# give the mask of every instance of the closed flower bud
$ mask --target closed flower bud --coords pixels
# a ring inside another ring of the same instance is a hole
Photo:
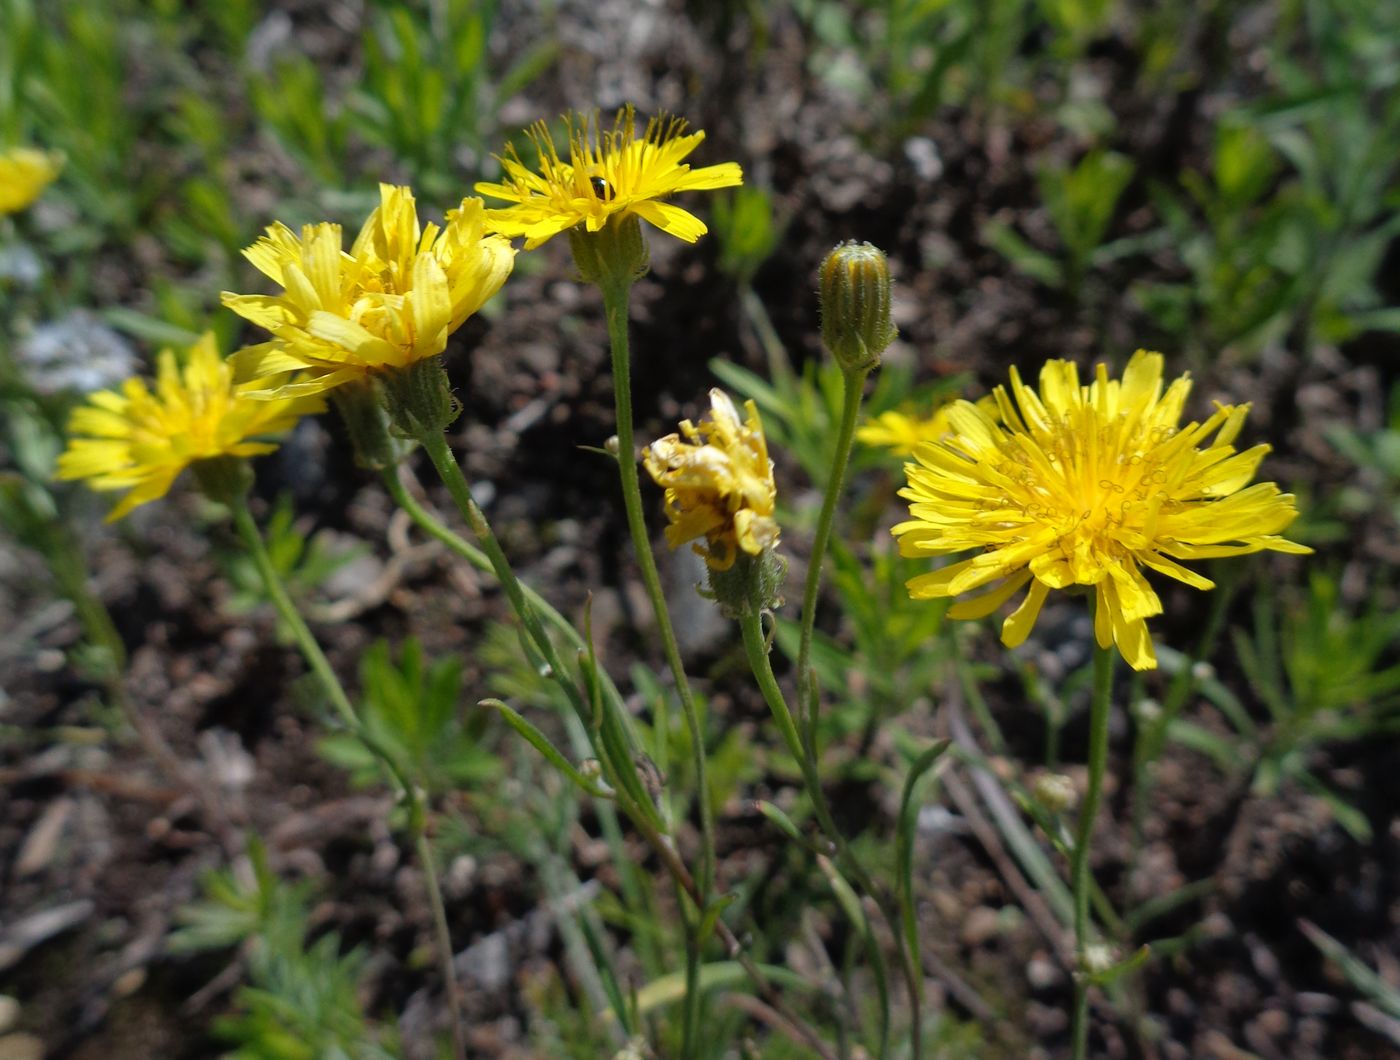
[[[890,318],[891,284],[885,253],[870,243],[847,242],[839,245],[826,256],[820,268],[820,295],[822,341],[846,372],[878,368],[882,354],[898,334]]]
[[[425,434],[439,434],[460,415],[461,405],[452,394],[446,373],[439,358],[419,360],[404,368],[384,373],[381,381],[387,409],[394,426],[409,437],[421,440]]]
[[[393,437],[378,381],[370,377],[358,380],[352,380],[330,391],[332,402],[340,414],[353,450],[356,464],[365,469],[378,471],[394,467],[409,450],[409,443]]]

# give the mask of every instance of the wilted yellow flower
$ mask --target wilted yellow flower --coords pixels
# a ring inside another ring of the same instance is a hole
[[[25,147],[17,147],[0,152],[0,215],[15,213],[31,205],[62,170],[63,155]]]
[[[647,448],[642,459],[649,474],[665,491],[668,545],[673,548],[703,536],[706,542],[692,546],[713,570],[723,571],[734,565],[739,549],[755,557],[778,544],[779,528],[774,516],[776,489],[758,410],[752,401],[745,402],[746,420],[742,422],[733,401],[718,388],[710,390],[711,413],[698,424],[683,420],[679,432],[660,439]]]
[[[870,447],[887,449],[895,456],[911,456],[916,448],[923,443],[943,441],[952,431],[948,415],[952,403],[945,403],[926,416],[920,416],[907,409],[885,411],[857,429],[855,436],[858,441]],[[994,420],[998,417],[996,399],[988,394],[976,403],[977,407]]]
[[[705,140],[703,131],[687,133],[687,124],[680,118],[652,118],[640,140],[636,136],[634,109],[629,105],[619,111],[610,130],[602,129],[598,115],[568,114],[569,161],[562,161],[545,122],[536,123],[527,133],[536,150],[538,173],[524,165],[512,145],[499,160],[506,171],[503,183],[477,183],[475,191],[516,205],[487,211],[489,225],[504,236],[525,236],[525,249],[532,250],[558,234],[581,224],[590,232],[598,232],[613,218],[634,214],[683,241],[694,242],[708,230],[705,224],[687,211],[662,200],[680,191],[714,189],[742,184],[742,169],[733,161],[692,170],[683,160]]]
[[[421,229],[411,189],[381,184],[381,202],[364,225],[348,254],[343,251],[341,226],[329,223],[303,226],[300,237],[279,222],[243,253],[259,270],[284,288],[284,293],[270,296],[223,293],[223,305],[273,333],[273,341],[244,349],[233,356],[239,378],[256,381],[249,391],[260,397],[287,397],[320,392],[376,373],[400,369],[444,352],[448,336],[500,289],[512,269],[515,252],[506,239],[486,232],[481,199],[464,199],[459,209],[448,212],[444,228],[432,223]],[[290,382],[283,377],[292,372],[302,373]]]
[[[1246,487],[1270,447],[1262,444],[1240,453],[1233,448],[1250,406],[1221,406],[1204,422],[1178,426],[1191,383],[1185,375],[1163,390],[1163,356],[1139,350],[1118,382],[1099,364],[1094,383],[1082,387],[1074,364],[1056,359],[1042,368],[1039,394],[1024,385],[1013,367],[1010,394],[1004,386],[995,391],[1001,423],[965,400],[949,408],[950,438],[916,448],[902,495],[910,500],[911,519],[893,528],[905,556],[981,551],[978,555],[909,581],[913,598],[952,597],[1000,581],[990,593],[953,605],[950,618],[978,618],[989,614],[1029,583],[1028,596],[1002,626],[1002,642],[1012,647],[1026,640],[1049,590],[1081,585],[1096,587],[1095,634],[1101,648],[1115,644],[1135,670],[1155,668],[1156,659],[1145,620],[1162,612],[1162,603],[1143,575],[1144,566],[1202,590],[1214,583],[1175,562],[1271,550],[1294,553],[1312,551],[1278,536],[1296,517],[1295,499],[1270,482]]]
[[[213,334],[206,333],[189,349],[182,369],[173,350],[161,350],[154,393],[141,378],[127,379],[120,392],[108,390],[91,393],[87,404],[74,410],[69,423],[70,441],[58,459],[58,480],[88,479],[93,490],[130,490],[107,518],[117,520],[139,505],[163,497],[182,471],[196,462],[223,457],[249,457],[274,451],[277,443],[257,440],[289,429],[301,415],[322,411],[322,401],[314,396],[288,400],[253,400],[234,386],[231,364],[220,356]]]

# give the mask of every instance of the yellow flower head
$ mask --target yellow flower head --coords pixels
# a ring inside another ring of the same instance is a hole
[[[714,189],[742,184],[742,168],[732,161],[693,170],[683,160],[705,140],[703,131],[686,133],[687,124],[680,118],[652,118],[640,139],[636,136],[634,109],[629,105],[618,111],[611,130],[602,129],[598,115],[568,114],[569,161],[562,161],[545,122],[536,123],[527,133],[536,150],[538,173],[525,166],[511,145],[499,160],[506,171],[504,183],[478,183],[474,189],[482,194],[512,202],[513,206],[488,211],[488,224],[504,236],[525,236],[525,250],[532,250],[560,233],[581,224],[590,232],[598,232],[613,218],[634,214],[682,240],[694,243],[708,228],[691,213],[661,200],[681,191]]]
[[[654,442],[643,454],[644,465],[657,484],[665,489],[665,504],[669,523],[665,536],[671,549],[703,536],[705,543],[692,546],[714,571],[730,569],[741,550],[755,557],[778,544],[779,528],[774,516],[776,490],[762,426],[754,402],[745,402],[747,420],[742,422],[733,401],[719,389],[710,390],[711,413],[697,425],[688,420],[681,422],[680,431]]]
[[[109,390],[91,393],[87,404],[74,410],[69,423],[70,442],[58,461],[58,480],[87,479],[94,490],[130,490],[110,514],[107,521],[119,519],[139,505],[163,497],[182,471],[196,462],[221,457],[247,457],[275,451],[276,443],[252,440],[283,432],[302,415],[323,410],[319,397],[272,401],[251,399],[234,387],[232,367],[219,353],[213,334],[204,334],[188,352],[182,370],[172,349],[160,352],[154,393],[141,378],[127,379],[120,392]]]
[[[909,457],[922,443],[942,441],[952,433],[949,417],[951,403],[944,403],[929,416],[920,416],[905,410],[883,412],[856,430],[855,438],[868,447],[888,449],[894,456]],[[998,416],[995,398],[988,394],[976,403],[977,407],[995,420]]]
[[[343,251],[341,226],[329,223],[303,226],[300,237],[279,222],[243,253],[258,269],[285,289],[282,294],[269,296],[223,293],[223,305],[273,333],[274,341],[242,350],[233,357],[239,378],[257,381],[249,391],[260,397],[287,397],[320,392],[376,373],[400,369],[444,352],[448,336],[500,289],[513,267],[514,251],[504,237],[487,235],[481,199],[464,199],[459,209],[448,212],[444,228],[433,224],[421,229],[411,189],[381,184],[381,202],[364,225],[348,254]],[[292,382],[281,378],[292,372],[303,373]]]
[[[989,614],[1029,583],[1028,596],[1003,624],[1002,642],[1013,647],[1026,640],[1049,590],[1081,585],[1096,587],[1095,634],[1101,648],[1115,644],[1135,670],[1155,668],[1157,662],[1145,620],[1162,612],[1161,601],[1142,574],[1146,567],[1203,590],[1214,583],[1175,562],[1271,550],[1301,554],[1312,551],[1278,536],[1296,517],[1295,499],[1270,482],[1247,486],[1270,447],[1263,444],[1239,453],[1232,446],[1250,406],[1221,406],[1204,422],[1178,425],[1191,384],[1185,375],[1163,390],[1163,356],[1139,350],[1118,382],[1099,364],[1094,383],[1082,387],[1074,364],[1056,359],[1042,368],[1038,395],[1012,368],[1010,394],[1004,386],[994,392],[1001,423],[966,401],[955,402],[948,413],[952,434],[942,442],[920,445],[907,469],[911,519],[893,528],[905,556],[980,551],[978,555],[909,581],[913,598],[955,597],[998,581],[994,590],[951,607],[951,618],[978,618]]]
[[[0,151],[0,216],[21,211],[34,202],[62,170],[63,155],[24,147]]]

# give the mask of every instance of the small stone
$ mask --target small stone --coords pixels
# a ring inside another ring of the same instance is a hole
[[[143,967],[137,967],[129,970],[118,977],[112,985],[112,993],[118,997],[128,997],[140,990],[147,980],[147,970]]]
[[[961,934],[963,942],[970,946],[980,945],[998,935],[1000,931],[1000,918],[997,911],[987,906],[978,906],[969,912],[964,921]]]
[[[1028,961],[1026,968],[1027,981],[1034,990],[1045,991],[1053,988],[1063,982],[1064,978],[1063,972],[1058,963],[1044,953],[1038,953]]]
[[[14,997],[7,995],[0,995],[0,1034],[5,1034],[12,1030],[18,1022],[21,1012],[21,1005]]]
[[[41,1039],[29,1034],[14,1034],[0,1037],[0,1060],[43,1060],[45,1046]]]

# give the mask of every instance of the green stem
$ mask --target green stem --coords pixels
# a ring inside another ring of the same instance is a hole
[[[386,486],[394,500],[420,528],[483,572],[492,572],[493,568],[486,554],[446,527],[410,494],[393,470],[386,470],[383,475]],[[640,831],[682,893],[698,904],[698,892],[694,879],[676,854],[674,848],[629,799],[621,799],[618,803]],[[820,1039],[794,1015],[786,1011],[779,999],[770,994],[766,981],[742,949],[739,941],[724,921],[716,922],[715,930],[728,953],[745,968],[759,992],[798,1029],[819,1056],[830,1057]],[[586,650],[586,643],[573,625],[530,587],[522,583],[522,593],[527,601],[579,651]],[[608,675],[600,669],[600,675],[611,698],[620,703],[620,695]],[[612,811],[607,803],[599,807],[600,818],[606,824]]]
[[[714,827],[709,802],[704,734],[672,624],[645,523],[633,433],[628,325],[630,281],[612,281],[601,285],[610,343],[616,409],[617,457],[627,519],[636,558],[654,613],[665,656],[674,679],[690,736],[701,827],[702,853],[697,877],[702,912],[708,905],[713,886],[715,867]]]
[[[809,757],[817,758],[816,736],[818,704],[817,682],[810,663],[816,611],[823,565],[832,529],[836,507],[841,494],[866,378],[871,369],[863,368],[844,372],[843,377],[843,409],[834,456],[816,528],[804,586],[797,665],[798,703],[803,725],[804,746]]]
[[[873,879],[850,851],[831,814],[814,761],[806,752],[796,724],[772,670],[768,644],[762,630],[760,611],[755,607],[747,609],[740,618],[741,633],[751,670],[785,742],[801,769],[805,787],[819,825],[836,852],[841,869],[850,876],[865,893],[875,900],[877,893]],[[915,1057],[921,1056],[921,993],[918,974],[906,952],[898,922],[882,908],[881,912],[890,927],[898,949],[911,1003],[912,1037]],[[872,961],[881,965],[879,974],[884,977],[883,958],[877,947],[871,947]]]
[[[425,874],[426,888],[433,919],[440,967],[447,999],[455,1060],[465,1060],[466,1050],[463,1034],[463,1021],[454,964],[454,954],[435,859],[420,819],[415,838],[417,852]]]
[[[411,495],[393,469],[385,469],[382,474],[383,481],[395,502],[426,533],[484,573],[497,573],[492,561],[485,552],[470,543],[447,527]],[[575,650],[586,650],[586,643],[570,621],[528,585],[519,582],[522,596],[528,606],[541,615],[549,624],[566,637]]]
[[[423,836],[425,808],[417,788],[386,749],[367,732],[324,653],[287,592],[244,498],[240,496],[230,501],[234,523],[258,571],[264,586],[277,612],[292,633],[305,660],[320,684],[324,693],[347,727],[389,771],[408,805],[411,825],[425,874],[429,901],[434,919],[451,1023],[454,1057],[465,1060],[466,1053],[452,951],[436,868]]]
[[[487,560],[510,604],[531,638],[578,711],[585,712],[586,708],[578,689],[569,678],[553,644],[541,624],[535,610],[527,601],[523,585],[516,576],[498,540],[484,514],[475,501],[468,483],[443,434],[436,431],[424,431],[417,439],[424,449],[455,504],[478,540]]]
[[[1073,1060],[1083,1060],[1087,1055],[1089,1013],[1086,951],[1089,939],[1091,885],[1090,854],[1093,829],[1099,805],[1107,760],[1114,652],[1114,647],[1096,647],[1093,668],[1093,695],[1091,707],[1087,789],[1078,822],[1071,862],[1071,878],[1074,906],[1074,932],[1076,959],[1073,1023]]]
[[[474,500],[468,484],[441,431],[427,430],[417,437],[463,517],[480,543],[486,559],[532,643],[546,663],[550,676],[564,692],[576,714],[599,743],[598,757],[610,785],[630,793],[633,804],[659,820],[655,807],[641,785],[634,763],[634,744],[623,721],[623,713],[616,709],[604,709],[600,720],[595,721],[591,706],[545,630],[531,601],[540,599],[528,591],[517,577],[484,514]]]

